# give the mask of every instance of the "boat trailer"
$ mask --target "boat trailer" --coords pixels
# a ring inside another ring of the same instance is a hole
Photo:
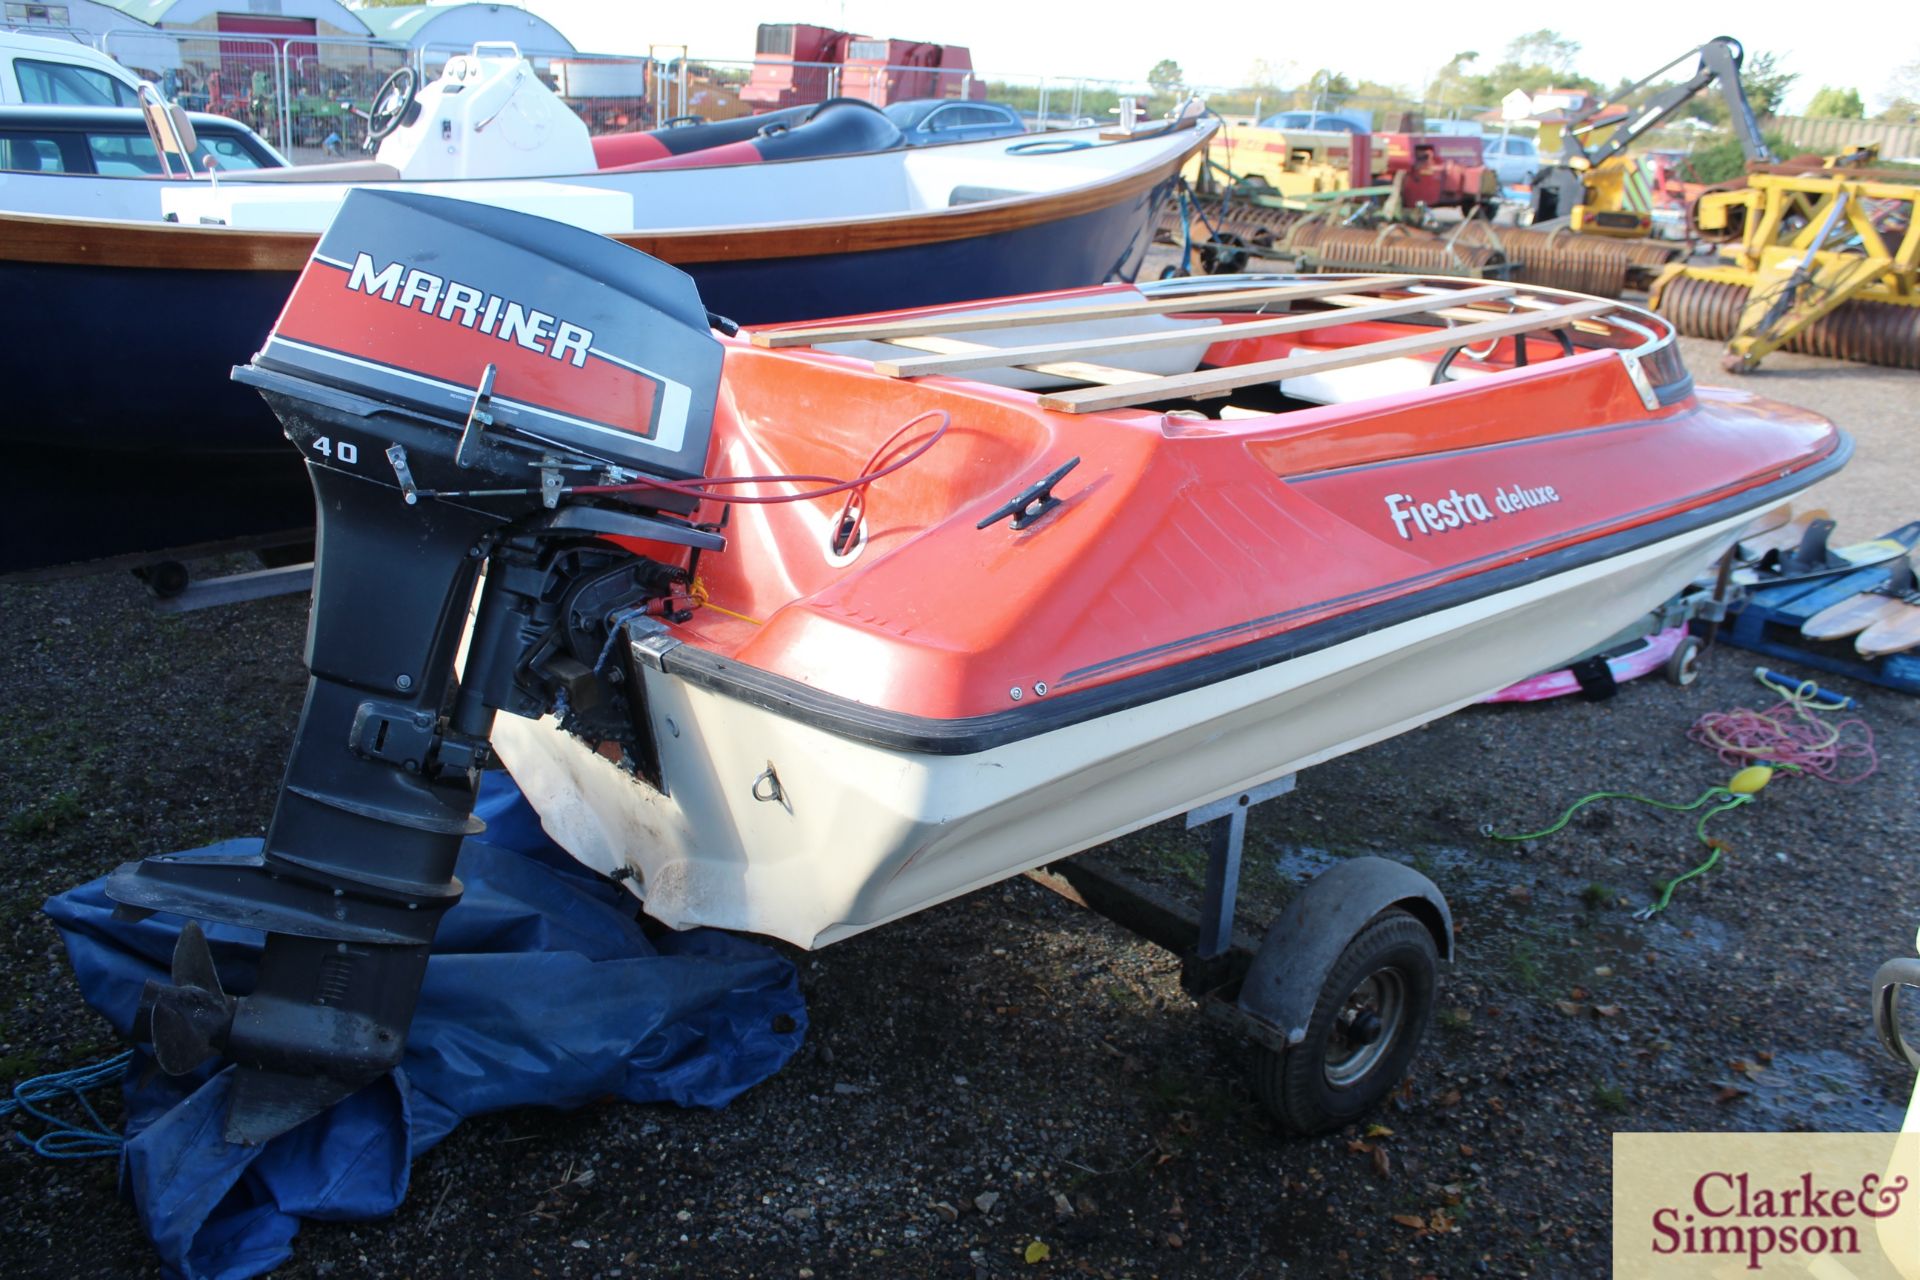
[[[1133,876],[1084,855],[1027,872],[1031,880],[1170,951],[1182,960],[1181,984],[1206,1014],[1254,1042],[1254,1093],[1282,1128],[1301,1134],[1326,1133],[1366,1115],[1397,1087],[1432,1018],[1440,964],[1454,960],[1450,907],[1431,879],[1402,864],[1371,855],[1346,860],[1318,876],[1298,891],[1257,942],[1235,926],[1247,817],[1253,806],[1292,792],[1297,776],[1291,773],[1191,810],[1185,816],[1186,829],[1209,828],[1209,855],[1204,891],[1198,906],[1179,901]]]

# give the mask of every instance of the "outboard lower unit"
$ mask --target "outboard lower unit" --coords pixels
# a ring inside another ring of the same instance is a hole
[[[375,1080],[399,1063],[436,926],[461,891],[453,871],[461,840],[483,828],[471,813],[495,712],[537,717],[552,710],[596,740],[631,734],[626,646],[610,642],[631,621],[671,610],[699,551],[725,545],[717,531],[690,523],[691,499],[646,484],[698,477],[707,460],[722,354],[689,277],[602,237],[527,216],[442,198],[356,190],[321,241],[264,348],[234,378],[260,390],[307,461],[319,513],[306,701],[264,847],[252,860],[167,855],[121,866],[108,891],[124,908],[262,928],[269,934],[254,990],[236,999],[223,992],[199,927],[183,930],[169,984],[149,984],[144,1018],[162,1069],[180,1074],[219,1054],[238,1064],[225,1134],[231,1142],[262,1143]],[[660,560],[624,549],[607,538],[642,539]],[[633,486],[589,497],[578,487]]]

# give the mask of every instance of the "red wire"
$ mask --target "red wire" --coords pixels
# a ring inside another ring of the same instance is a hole
[[[929,415],[925,413],[902,424],[879,446],[875,449],[861,469],[861,475],[867,475],[879,460],[886,455],[900,437]],[[835,523],[835,530],[846,528],[857,506],[862,518],[870,479],[848,492],[847,498]],[[935,438],[947,428],[944,422],[936,433]],[[931,447],[931,439],[926,447]],[[835,546],[839,549],[837,540]]]
[[[682,481],[645,478],[623,484],[570,487],[569,492],[580,494],[616,494],[655,490],[724,503],[771,504],[813,500],[866,486],[911,464],[937,444],[952,424],[948,411],[934,408],[905,421],[872,456],[878,459],[906,430],[931,417],[940,417],[941,423],[928,440],[899,459],[878,470],[865,470],[853,479],[845,480],[827,476],[796,474],[742,476],[698,477]],[[787,494],[761,495],[731,495],[714,493],[697,486],[738,485],[755,483],[818,483],[824,487]]]

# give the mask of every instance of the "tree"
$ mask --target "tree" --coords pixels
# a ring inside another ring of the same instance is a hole
[[[1463,75],[1467,99],[1475,106],[1493,106],[1516,88],[1531,92],[1550,87],[1598,92],[1599,84],[1575,70],[1575,61],[1581,49],[1579,42],[1562,36],[1550,29],[1542,29],[1518,37],[1507,45],[1502,61],[1489,72],[1464,77],[1464,55],[1456,55],[1455,71]]]
[[[1884,105],[1877,119],[1901,123],[1920,121],[1920,59],[1897,68],[1890,79],[1883,95]]]
[[[1455,54],[1434,75],[1427,87],[1424,97],[1428,103],[1441,110],[1467,105],[1481,105],[1475,99],[1473,82],[1475,78],[1467,69],[1469,64],[1476,62],[1480,56],[1477,51],[1463,51]]]
[[[1823,86],[1814,94],[1804,114],[1817,118],[1848,119],[1863,119],[1865,114],[1864,105],[1857,89]]]
[[[1303,87],[1302,94],[1306,100],[1304,105],[1318,110],[1329,110],[1338,107],[1356,92],[1353,82],[1342,73],[1323,68],[1314,72]]]
[[[1254,59],[1247,73],[1246,82],[1249,87],[1266,92],[1276,92],[1281,85],[1282,75],[1288,71],[1292,64],[1284,64],[1280,67],[1276,67],[1265,59]]]
[[[1551,29],[1541,29],[1515,38],[1507,47],[1504,62],[1527,67],[1545,67],[1555,78],[1565,78],[1573,75],[1575,62],[1582,48],[1578,41],[1561,36]]]
[[[1744,61],[1741,77],[1742,88],[1753,113],[1760,118],[1779,115],[1790,87],[1798,77],[1797,73],[1781,70],[1781,56],[1770,52],[1749,53]],[[1711,88],[1694,97],[1684,113],[1724,128],[1730,121],[1730,114],[1722,94]]]
[[[1148,83],[1156,92],[1165,93],[1176,91],[1184,85],[1184,73],[1178,63],[1171,59],[1162,59],[1149,72],[1147,76]]]
[[[1771,52],[1760,52],[1746,58],[1741,75],[1742,85],[1750,105],[1757,116],[1779,115],[1786,96],[1793,82],[1798,79],[1798,73],[1781,70],[1779,56]]]

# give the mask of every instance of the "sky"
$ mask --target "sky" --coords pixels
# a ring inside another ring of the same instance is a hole
[[[1417,91],[1454,52],[1477,49],[1487,70],[1514,36],[1546,25],[1583,45],[1578,68],[1603,83],[1649,75],[1670,59],[1716,35],[1733,35],[1752,51],[1774,51],[1800,76],[1788,98],[1789,110],[1799,109],[1822,84],[1857,87],[1870,110],[1877,108],[1896,67],[1920,60],[1920,6],[1900,0],[1880,8],[1873,39],[1862,39],[1857,24],[1824,23],[1803,0],[1747,0],[1716,17],[1703,16],[1707,5],[1683,4],[1666,13],[1644,6],[1405,3],[1401,0],[1324,5],[1266,3],[1188,7],[1138,3],[1037,3],[1033,0],[965,0],[939,5],[882,0],[740,0],[702,5],[645,6],[618,0],[521,0],[587,51],[644,53],[651,43],[686,45],[697,58],[750,60],[758,23],[803,21],[865,34],[968,45],[976,68],[989,74],[1138,79],[1164,57],[1179,62],[1190,84],[1244,84],[1255,59],[1269,63],[1282,83],[1297,83],[1319,66]]]

